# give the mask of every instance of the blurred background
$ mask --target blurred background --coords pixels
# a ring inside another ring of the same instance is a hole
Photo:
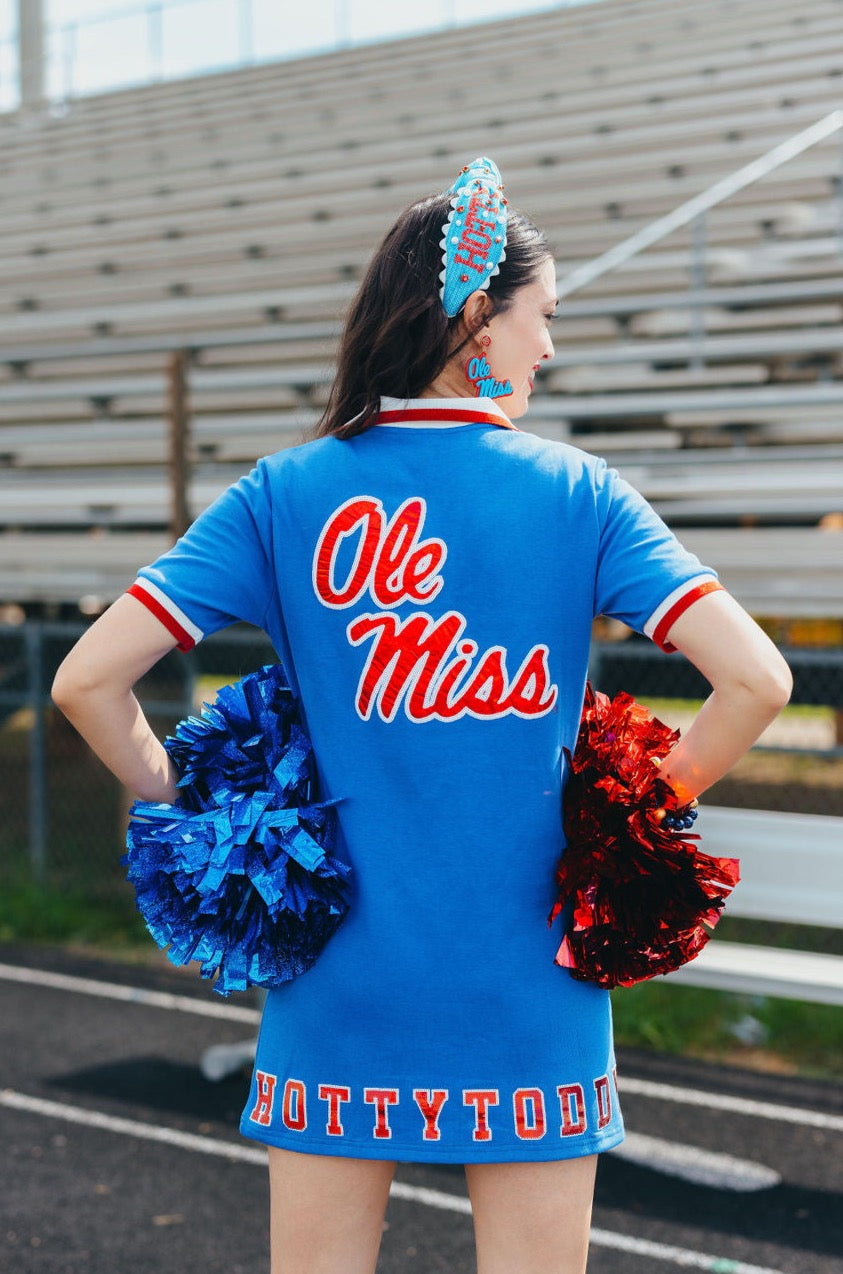
[[[35,0],[24,0],[24,7],[44,13],[44,73],[47,95],[54,101],[93,92],[286,59],[512,15],[567,7],[551,0],[431,0],[420,6],[389,4],[382,0],[317,0],[302,6],[279,0]],[[17,0],[5,0],[0,10],[0,109],[14,109],[20,102]],[[583,5],[595,0],[568,0],[568,4]]]
[[[380,235],[408,201],[448,186],[463,163],[483,152],[496,158],[513,199],[549,233],[563,302],[553,332],[557,357],[540,372],[527,427],[602,455],[632,482],[783,648],[795,672],[794,701],[750,756],[706,797],[713,806],[843,817],[843,3],[830,0],[597,0],[575,4],[445,0],[413,7],[368,0],[125,0],[0,0],[0,937],[127,936],[135,923],[119,861],[129,800],[48,702],[52,672],[74,639],[197,514],[260,455],[301,441],[325,404],[341,317]],[[604,691],[629,690],[672,724],[686,723],[707,690],[692,668],[614,623],[597,621],[591,676]],[[140,688],[145,707],[163,732],[225,682],[274,657],[262,634],[244,629],[225,633],[162,663]],[[732,921],[732,936],[841,954],[840,928],[828,923],[797,929],[774,916]]]

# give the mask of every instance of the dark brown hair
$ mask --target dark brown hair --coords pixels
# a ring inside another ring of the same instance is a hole
[[[419,202],[404,210],[375,253],[349,312],[337,354],[337,372],[326,408],[314,436],[333,435],[348,439],[373,425],[383,394],[401,398],[415,398],[433,381],[468,338],[458,341],[459,316],[448,319],[439,297],[443,228],[450,211],[450,194],[440,194]],[[506,253],[498,274],[490,279],[488,293],[495,314],[507,308],[519,288],[531,282],[551,253],[544,235],[523,214],[508,210]]]

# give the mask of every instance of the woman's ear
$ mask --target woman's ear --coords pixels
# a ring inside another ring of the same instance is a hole
[[[493,315],[493,307],[486,289],[476,289],[467,299],[463,312],[467,335],[471,337],[477,336]]]

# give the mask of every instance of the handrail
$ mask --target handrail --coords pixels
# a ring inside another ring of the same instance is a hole
[[[557,296],[560,300],[629,260],[678,229],[694,221],[707,211],[843,128],[843,109],[838,108],[753,161],[714,183],[708,188],[597,257],[577,267],[561,279],[557,286]]]

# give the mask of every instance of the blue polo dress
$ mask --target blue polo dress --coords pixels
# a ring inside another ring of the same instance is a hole
[[[299,698],[317,759],[322,797],[339,800],[340,857],[353,868],[352,901],[346,921],[307,974],[268,993],[242,1133],[293,1151],[406,1161],[466,1162],[564,1159],[605,1150],[622,1140],[608,993],[553,964],[562,933],[547,927],[562,839],[563,747],[573,749],[581,712],[592,622],[596,615],[614,616],[666,646],[670,626],[688,605],[718,585],[636,492],[602,461],[577,449],[514,429],[494,399],[383,400],[378,424],[350,441],[326,437],[267,457],[204,512],[172,550],[142,571],[130,591],[188,648],[207,634],[242,619],[266,630]]]

